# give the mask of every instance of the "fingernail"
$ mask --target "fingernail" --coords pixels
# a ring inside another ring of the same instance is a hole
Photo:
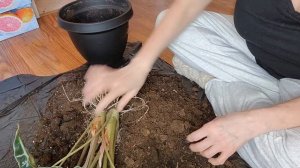
[[[185,143],[189,145],[190,144],[191,144],[190,140],[189,142],[188,139],[185,139]]]

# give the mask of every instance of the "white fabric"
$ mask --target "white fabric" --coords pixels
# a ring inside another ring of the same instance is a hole
[[[189,79],[197,83],[200,87],[204,89],[207,82],[214,78],[214,77],[203,71],[199,71],[193,68],[192,68],[184,63],[178,58],[177,57],[173,57],[173,65],[177,65],[173,67],[177,72],[179,74],[185,76]]]
[[[286,79],[278,80],[270,75],[262,68],[256,64],[255,58],[248,49],[244,39],[237,32],[234,25],[232,16],[209,12],[204,12],[169,46],[176,56],[173,60],[175,69],[181,74],[198,83],[201,87],[205,86],[205,91],[207,96],[213,107],[215,114],[219,116],[234,112],[243,111],[256,108],[266,107],[295,98],[300,97],[300,80],[292,79]],[[295,128],[281,131],[272,132],[262,135],[251,140],[237,151],[240,155],[251,167],[264,168],[300,168],[300,128]],[[164,11],[158,16],[157,23],[161,20],[166,11]]]

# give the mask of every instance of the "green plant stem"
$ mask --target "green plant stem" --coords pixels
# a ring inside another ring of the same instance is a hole
[[[104,149],[105,151],[105,143],[102,138],[102,143],[99,149],[100,154],[98,160],[98,166],[99,164],[101,168],[103,165],[104,156],[105,152]],[[102,130],[102,134],[103,136],[103,132]]]
[[[52,166],[50,167],[53,167],[58,166],[56,165],[62,162],[62,161],[65,162],[66,160],[67,159],[71,156],[79,151],[91,142],[93,138],[90,139],[84,144],[78,148],[74,150],[75,151],[68,154],[63,158],[57,162]],[[106,124],[107,126],[107,121],[109,120],[105,121],[105,122],[101,128],[98,132],[96,132],[95,136],[98,136],[102,131],[103,130],[104,130]],[[91,124],[91,122],[88,127],[85,132],[87,132],[87,129],[90,128]],[[76,142],[80,142],[79,140]],[[83,137],[81,138],[80,136],[81,140]],[[74,144],[73,148],[75,146]]]
[[[114,159],[115,147],[116,141],[118,130],[119,116],[119,112],[114,109],[111,110],[112,114],[110,121],[112,123],[108,123],[109,135],[109,153],[112,161],[114,164]]]
[[[110,163],[110,167],[113,168],[115,168],[114,164],[112,160],[108,151],[106,150],[105,149],[105,153]]]
[[[91,126],[91,123],[90,123],[87,128],[86,128],[84,132],[73,146],[70,151],[69,153],[73,152],[73,151],[80,142],[84,137],[85,133],[86,135],[89,130]]]
[[[51,167],[53,167],[57,166],[57,164],[64,162],[71,156],[76,153],[89,144],[92,140],[93,139],[89,139],[86,143],[82,145],[78,148],[72,152],[68,154],[63,158],[57,162]]]
[[[89,166],[93,160],[92,160],[94,157],[98,141],[99,137],[98,134],[96,137],[96,134],[93,138],[92,142],[91,140],[89,151],[87,156],[86,159],[84,166],[83,166],[84,168],[89,167]]]
[[[86,160],[84,164],[83,168],[90,167],[90,166],[92,163],[94,159],[95,155],[95,153],[97,149],[99,146],[99,145],[98,141],[100,137],[97,135],[95,139],[90,143],[90,146],[88,154],[86,158]],[[102,127],[105,122],[106,116],[106,112],[101,112],[99,116],[95,117],[92,122],[93,123],[91,127],[95,126],[95,130],[97,127],[98,129]],[[92,129],[91,131],[93,131]],[[96,131],[98,131],[97,129]]]
[[[95,157],[92,162],[90,167],[88,168],[94,168],[95,166],[98,162],[99,158],[101,154],[101,150],[98,150],[98,151]]]
[[[84,158],[88,150],[89,146],[87,146],[89,145],[85,146],[82,152],[79,160],[77,164],[77,166],[80,166],[81,165]]]
[[[89,165],[91,165],[94,159],[96,158],[97,160],[96,156],[97,152],[96,154],[98,147],[99,149],[100,143],[100,139],[102,141],[101,137],[98,137],[96,147],[95,145],[95,149],[92,156],[91,156]]]
[[[96,140],[95,138],[95,143],[92,149],[91,154],[92,154],[90,158],[89,159],[89,163],[88,165],[92,164],[93,161],[95,157],[94,158],[95,154],[95,153],[97,149],[99,146],[99,145],[98,141],[100,137],[98,135]],[[99,118],[98,128],[99,128],[103,127],[106,119],[106,114],[108,113],[104,112],[101,112],[97,118]],[[97,158],[100,156],[96,157]]]
[[[105,131],[104,136],[108,136],[107,137],[103,137],[104,139],[108,141],[109,142],[104,141],[103,143],[107,143],[106,148],[107,146],[106,151],[108,148],[109,154],[109,155],[110,156],[104,155],[103,162],[103,168],[107,168],[108,165],[107,161],[108,157],[110,157],[111,161],[110,165],[114,165],[114,158],[115,146],[115,142],[117,137],[116,135],[118,128],[119,124],[119,112],[116,111],[116,109],[112,109],[108,112],[107,117],[109,117],[109,120],[105,128]]]
[[[91,126],[91,122],[87,128],[86,128],[84,132],[76,142],[71,149],[67,155],[68,155],[74,151],[74,150],[84,137],[85,135],[85,133],[86,135]],[[64,163],[66,160],[66,159],[62,161],[59,165],[61,167]]]
[[[67,159],[71,156],[79,151],[87,145],[94,139],[92,138],[90,139],[85,143],[78,148],[76,149],[72,152],[68,154],[63,158],[54,164],[52,167],[57,166],[57,164],[62,163],[60,162],[65,162],[66,160]],[[103,129],[104,129],[104,125],[95,135],[96,136],[98,136]]]

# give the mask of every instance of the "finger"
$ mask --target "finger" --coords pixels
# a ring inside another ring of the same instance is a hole
[[[85,85],[83,89],[82,88],[83,103],[83,104],[87,104],[92,101],[93,97],[94,96],[90,93],[93,93],[89,90],[92,90],[87,86]]]
[[[82,90],[83,92],[83,94],[87,94],[94,93],[96,91],[102,90],[103,88],[107,87],[108,83],[106,82],[101,81],[104,80],[96,77],[93,79],[89,80],[86,82],[85,83],[85,84]]]
[[[83,98],[83,104],[87,104],[91,102],[98,96],[101,94],[107,93],[106,92],[105,86],[93,87],[91,87],[87,85],[83,88],[82,92]]]
[[[211,163],[211,164],[216,166],[217,165],[222,165],[226,162],[225,161],[231,156],[225,153],[221,153],[217,158],[211,158],[207,161],[210,163]]]
[[[209,148],[213,145],[212,141],[211,141],[206,138],[206,139],[203,140],[197,143],[192,144],[189,146],[191,151],[196,152],[202,152]]]
[[[217,154],[221,152],[220,151],[219,148],[215,147],[216,146],[211,146],[211,147],[201,152],[200,151],[201,156],[202,156],[209,159],[210,158],[211,158]]]
[[[111,92],[110,92],[106,95],[105,96],[99,103],[96,108],[95,112],[97,113],[101,112],[113,101],[118,97],[122,95],[124,93],[120,93],[120,91],[116,90]]]
[[[136,91],[132,91],[128,93],[127,93],[123,96],[122,97],[118,103],[117,110],[118,112],[119,110],[119,112],[123,110],[124,108],[133,97],[137,95],[138,92]]]
[[[193,132],[187,136],[187,141],[190,142],[194,142],[199,141],[204,138],[208,135],[207,132],[204,127],[201,128]]]

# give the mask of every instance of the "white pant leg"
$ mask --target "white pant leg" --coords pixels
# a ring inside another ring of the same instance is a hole
[[[248,49],[244,39],[240,37],[234,26],[232,16],[219,14],[212,12],[203,12],[192,24],[187,27],[184,31],[169,47],[179,59],[189,66],[199,71],[204,71],[213,76],[221,80],[229,82],[236,81],[243,81],[257,87],[263,88],[269,94],[278,94],[278,80],[271,76],[262,68],[256,64],[255,59]],[[166,12],[165,10],[158,16],[157,23],[162,19]]]
[[[209,12],[205,12],[179,36],[170,47],[179,59],[196,71],[204,71],[218,78],[209,81],[206,86],[206,94],[212,105],[217,116],[224,115],[228,113],[242,111],[255,108],[268,107],[279,102],[283,102],[292,98],[299,96],[298,92],[300,88],[299,80],[284,80],[278,81],[257,65],[253,56],[249,51],[244,41],[238,34],[235,29],[232,21],[232,17]],[[252,167],[264,168],[277,167],[289,168],[300,167],[299,158],[299,140],[300,132],[299,128],[292,129],[273,132],[257,137],[250,141],[237,151]],[[162,12],[157,20],[163,18],[164,12]]]
[[[294,128],[285,130],[271,132],[255,138],[251,140],[238,150],[238,152],[243,159],[253,168],[296,168],[300,167],[300,128]],[[208,98],[213,105],[214,111],[217,116],[221,116],[233,112],[240,112],[252,109],[273,106],[278,98],[269,96],[260,89],[241,81],[233,82],[226,82],[215,79],[208,82],[206,86],[206,94]],[[284,79],[279,82],[279,95],[281,102],[284,102],[297,97],[300,97],[300,80]]]
[[[209,80],[213,79],[214,77],[203,70],[197,69],[192,68],[181,60],[175,55],[172,60],[174,67],[174,68],[178,74],[182,75],[193,81],[199,85],[202,89],[204,89],[206,84]],[[163,18],[167,11],[166,9],[165,11],[161,12],[157,18],[156,23],[156,27],[160,22],[162,18]]]

